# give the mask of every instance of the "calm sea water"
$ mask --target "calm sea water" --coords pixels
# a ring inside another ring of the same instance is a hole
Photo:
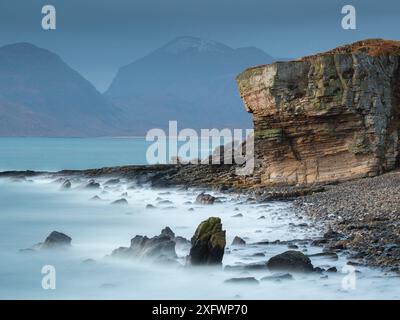
[[[153,143],[139,137],[135,138],[129,138],[0,138],[0,171],[15,170],[33,170],[56,171],[64,169],[84,169],[111,166],[151,164],[146,159],[146,153],[148,149]],[[209,155],[214,146],[206,147],[202,147],[200,140],[196,140],[194,153],[203,158]],[[167,159],[169,159],[177,154],[167,154]],[[192,157],[185,155],[179,155],[183,158],[188,159]],[[178,145],[181,145],[185,142],[179,142]]]

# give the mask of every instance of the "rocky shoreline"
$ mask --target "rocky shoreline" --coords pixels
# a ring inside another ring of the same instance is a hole
[[[400,171],[393,171],[377,177],[360,179],[335,185],[327,185],[324,192],[298,198],[294,202],[294,206],[303,213],[319,221],[323,221],[335,231],[343,235],[343,239],[334,239],[326,241],[325,245],[330,250],[348,250],[353,253],[349,256],[355,264],[359,264],[382,267],[398,272],[400,271],[400,178]]]
[[[25,179],[42,175],[51,176],[55,178],[76,176],[90,178],[100,178],[111,177],[131,180],[140,185],[146,185],[156,188],[178,187],[185,188],[193,187],[214,189],[220,192],[243,194],[247,195],[247,203],[261,203],[276,200],[292,201],[294,207],[299,213],[312,217],[317,223],[322,223],[327,230],[331,230],[333,237],[327,236],[313,242],[317,246],[322,246],[326,252],[335,252],[344,251],[348,253],[352,264],[366,265],[380,267],[396,272],[400,271],[400,209],[400,171],[390,172],[377,177],[365,178],[342,183],[310,186],[272,187],[263,188],[259,187],[247,188],[237,184],[238,180],[232,177],[234,167],[225,165],[158,165],[154,166],[131,166],[84,170],[64,170],[56,173],[27,171],[0,172],[0,177],[6,177],[14,179]]]

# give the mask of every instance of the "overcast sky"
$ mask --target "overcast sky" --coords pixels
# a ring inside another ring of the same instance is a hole
[[[76,69],[96,86],[101,92],[106,89],[119,67],[137,59],[176,37],[185,35],[201,37],[222,42],[232,47],[255,46],[276,57],[297,57],[328,49],[349,42],[365,38],[378,37],[394,39],[400,39],[400,1],[395,0],[201,0],[7,0],[0,0],[0,45],[18,42],[29,42],[56,52],[71,66]],[[41,7],[46,4],[55,5],[57,12],[57,29],[53,31],[44,31],[41,27]],[[357,10],[357,30],[342,30],[341,25],[341,8],[346,4],[353,4]]]

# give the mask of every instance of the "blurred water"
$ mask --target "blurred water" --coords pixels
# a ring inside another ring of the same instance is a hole
[[[227,278],[252,276],[258,279],[269,274],[269,271],[225,271],[221,268],[178,268],[161,265],[149,265],[142,262],[103,258],[119,246],[129,246],[130,239],[137,234],[151,236],[159,234],[162,228],[169,225],[176,234],[190,239],[199,223],[210,216],[220,216],[226,230],[228,247],[223,262],[224,266],[266,261],[272,256],[287,250],[286,245],[248,245],[238,248],[228,246],[236,235],[246,239],[248,244],[263,240],[284,240],[315,237],[321,233],[311,222],[296,216],[289,203],[272,202],[262,205],[244,203],[242,198],[235,196],[223,198],[221,203],[210,206],[203,206],[185,203],[194,201],[198,191],[164,190],[154,190],[143,188],[129,189],[130,183],[124,183],[111,187],[102,186],[100,190],[89,190],[80,188],[86,181],[73,181],[73,189],[61,192],[60,184],[44,178],[31,181],[15,181],[0,178],[0,298],[5,299],[153,299],[281,299],[400,299],[400,279],[392,274],[385,274],[379,270],[358,267],[356,290],[343,290],[342,283],[344,275],[340,271],[346,263],[346,257],[340,255],[336,262],[325,258],[311,258],[314,266],[336,266],[339,272],[326,277],[318,274],[305,275],[295,274],[293,280],[278,282],[261,282],[255,286],[223,283]],[[44,240],[52,230],[62,231],[72,237],[72,247],[65,251],[22,253],[18,251]],[[41,286],[41,268],[45,265],[55,265],[57,273],[57,290],[43,290]],[[126,198],[130,203],[126,206],[112,206],[110,202],[120,198],[123,192],[129,193]],[[322,248],[305,246],[298,250],[306,249],[308,253],[320,252]],[[160,204],[158,198],[173,201],[172,208],[165,208],[172,205]],[[311,224],[306,228],[293,227],[290,223],[298,224],[302,222]],[[182,264],[187,252],[179,251],[180,261]],[[147,203],[158,207],[153,210],[144,209]],[[89,200],[95,195],[99,195],[103,201]],[[86,259],[95,259],[96,263],[81,263]],[[255,257],[254,253],[265,253],[264,257]],[[241,212],[243,217],[232,217]],[[257,219],[262,215],[266,218],[261,220]]]
[[[65,169],[87,169],[111,166],[134,165],[152,164],[146,160],[146,152],[148,148],[153,142],[147,141],[142,137],[112,138],[22,138],[8,138],[0,137],[0,171],[17,170],[54,171]],[[195,147],[193,153],[199,157],[203,158],[209,155],[214,146],[210,143],[209,147],[202,145],[200,139],[192,138]],[[175,153],[169,153],[167,148],[166,160],[178,155]],[[178,154],[185,159],[190,159],[194,156]],[[184,145],[185,141],[179,141],[178,146]],[[162,142],[167,140],[161,139]]]

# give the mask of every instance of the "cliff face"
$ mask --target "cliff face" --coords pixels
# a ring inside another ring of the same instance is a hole
[[[399,159],[400,87],[400,42],[372,39],[337,48],[331,51],[303,58],[297,61],[281,62],[249,68],[237,77],[238,87],[247,111],[252,113],[255,133],[256,176],[260,183],[266,185],[323,183],[377,175],[395,168]]]

